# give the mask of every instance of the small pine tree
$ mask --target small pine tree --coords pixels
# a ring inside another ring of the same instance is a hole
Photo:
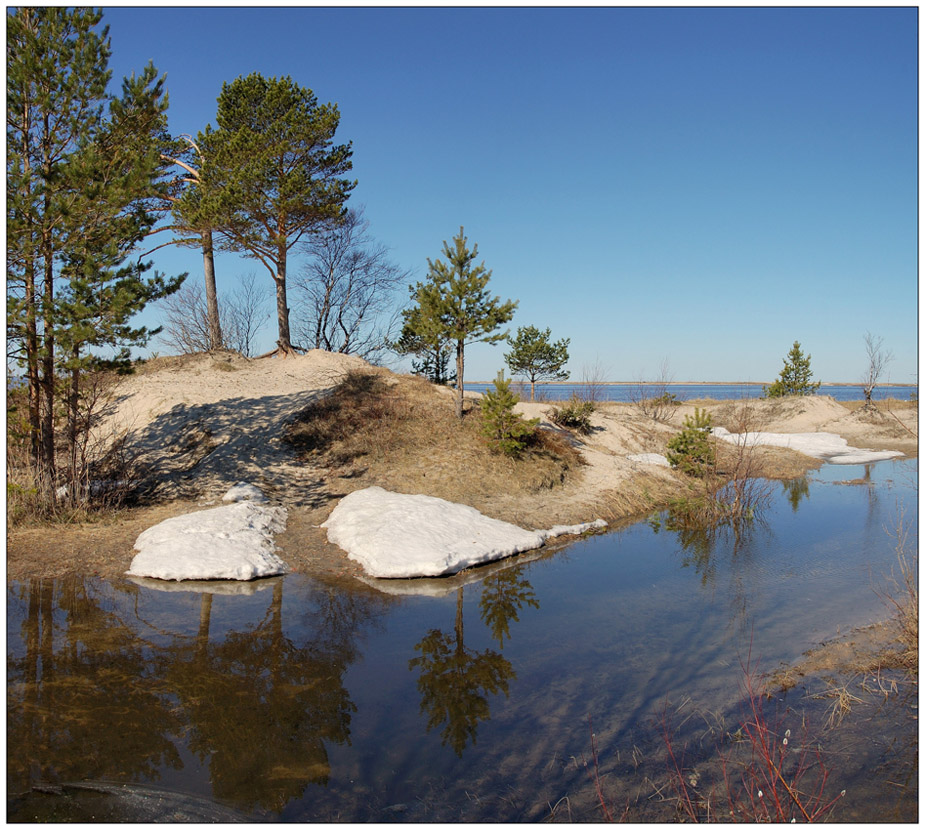
[[[512,457],[518,457],[527,446],[537,427],[539,419],[526,420],[519,414],[514,412],[514,407],[520,399],[510,389],[511,380],[504,378],[503,372],[499,372],[494,383],[494,389],[487,390],[481,402],[482,433],[493,450]]]
[[[463,418],[464,380],[464,352],[466,344],[480,342],[493,344],[506,339],[508,332],[497,332],[498,328],[511,320],[517,305],[516,301],[501,302],[500,297],[492,297],[488,289],[491,272],[483,264],[474,265],[478,252],[477,244],[470,250],[462,226],[458,235],[453,238],[453,248],[444,240],[444,253],[446,260],[427,261],[429,268],[426,282],[410,286],[414,306],[405,313],[406,328],[414,336],[422,337],[427,344],[442,341],[454,343],[456,348],[456,415]]]
[[[392,344],[391,348],[397,353],[403,355],[416,355],[412,360],[412,373],[428,378],[432,382],[439,385],[449,385],[456,381],[456,373],[450,369],[451,343],[437,331],[424,329],[420,324],[417,309],[408,309],[402,313],[406,321],[399,339]]]
[[[784,367],[781,371],[778,379],[769,386],[764,388],[764,397],[769,398],[774,398],[792,395],[798,396],[814,394],[820,386],[820,382],[811,383],[812,373],[810,366],[811,355],[803,355],[799,342],[795,341],[790,351],[784,361]]]
[[[714,450],[709,441],[712,421],[711,414],[696,407],[694,417],[686,416],[682,431],[668,442],[666,456],[671,466],[685,474],[702,477],[715,460]]]
[[[550,339],[552,331],[548,328],[542,331],[533,326],[519,327],[515,339],[507,338],[512,348],[510,353],[504,355],[505,361],[513,374],[527,376],[531,385],[531,401],[535,400],[535,385],[538,380],[566,380],[569,376],[569,372],[562,369],[569,358],[568,347],[570,340],[567,338],[553,343]]]

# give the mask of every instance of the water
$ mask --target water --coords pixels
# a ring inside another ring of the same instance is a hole
[[[618,804],[640,793],[641,820],[662,820],[668,803],[658,803],[647,780],[665,772],[664,751],[655,724],[667,710],[686,720],[684,740],[701,741],[690,757],[708,757],[703,732],[738,711],[743,659],[770,669],[828,638],[887,616],[886,607],[873,588],[895,564],[895,541],[887,534],[901,507],[916,522],[915,459],[855,467],[825,466],[800,486],[779,486],[764,523],[745,537],[685,538],[645,522],[578,542],[562,550],[526,555],[451,579],[377,582],[348,591],[296,574],[244,585],[204,584],[205,590],[83,578],[33,581],[8,585],[8,787],[11,821],[84,817],[92,808],[77,790],[29,793],[30,786],[86,780],[129,782],[178,799],[193,797],[248,819],[295,821],[536,821],[550,817],[601,820],[590,770],[592,728],[607,791]],[[850,790],[835,819],[876,820],[896,808],[896,757],[890,742],[914,730],[901,716],[840,761],[832,777]],[[95,794],[93,812],[106,800],[118,821],[138,817],[138,803],[160,805],[146,789],[117,795]],[[915,820],[914,776],[899,815]],[[823,707],[797,695],[785,707]],[[851,486],[835,482],[866,478],[868,484]]]
[[[765,384],[742,383],[738,384],[682,384],[674,383],[662,385],[650,384],[643,385],[641,392],[639,384],[619,384],[606,383],[594,385],[593,391],[596,400],[622,402],[630,402],[641,397],[656,396],[667,392],[676,396],[679,401],[702,399],[724,400],[729,399],[758,398],[763,395]],[[588,385],[579,383],[536,383],[536,400],[566,400],[573,395],[585,396],[589,394]],[[817,394],[831,397],[838,401],[857,401],[864,400],[862,385],[824,385],[818,390]],[[892,398],[900,400],[909,400],[912,395],[917,395],[917,386],[887,386],[876,387],[872,395],[873,400]],[[530,385],[515,381],[511,386],[522,398],[529,399]],[[464,384],[467,390],[483,393],[494,384],[481,382]]]

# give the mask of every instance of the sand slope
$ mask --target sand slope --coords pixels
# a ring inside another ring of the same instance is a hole
[[[332,389],[347,372],[369,366],[360,358],[315,350],[297,357],[250,360],[231,354],[168,359],[166,365],[126,378],[118,388],[116,398],[98,432],[102,436],[125,435],[131,451],[137,453],[156,481],[155,496],[162,498],[217,498],[238,480],[256,483],[274,503],[319,507],[328,503],[323,471],[296,460],[294,451],[281,440],[285,424],[314,399]],[[587,463],[577,481],[551,492],[497,498],[490,514],[528,526],[542,526],[542,520],[570,523],[598,517],[604,502],[617,503],[629,480],[647,479],[642,486],[653,492],[678,487],[677,476],[668,469],[634,460],[633,455],[664,452],[665,445],[694,407],[682,404],[670,425],[654,422],[629,405],[605,403],[593,414],[591,435],[572,439]],[[750,421],[755,429],[777,432],[833,432],[847,438],[852,446],[915,452],[916,410],[900,410],[904,424],[892,416],[871,417],[851,411],[827,396],[749,402]],[[709,405],[716,424],[734,430],[739,403],[725,402]],[[528,417],[539,417],[546,429],[558,429],[549,419],[550,403],[523,403],[517,409]],[[619,513],[619,507],[610,510],[609,519]]]
[[[104,438],[125,435],[127,446],[157,478],[156,495],[163,498],[217,496],[239,481],[256,483],[273,500],[285,503],[311,503],[318,488],[317,475],[296,460],[293,451],[281,441],[284,425],[310,402],[336,385],[347,372],[369,365],[360,358],[314,350],[300,356],[254,360],[228,354],[217,357],[198,355],[181,360],[178,364],[128,377],[118,388],[115,399],[97,433]]]

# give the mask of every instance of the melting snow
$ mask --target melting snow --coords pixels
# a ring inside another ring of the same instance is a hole
[[[628,460],[641,464],[648,465],[652,465],[670,467],[670,464],[665,456],[657,453],[640,453],[638,454],[631,454],[627,456]]]
[[[845,439],[836,434],[824,432],[802,433],[781,433],[759,432],[735,434],[721,427],[712,430],[714,436],[730,443],[751,445],[765,445],[789,448],[810,456],[835,464],[861,464],[903,456],[904,453],[897,451],[878,451],[849,447]]]
[[[260,489],[252,484],[244,482],[238,482],[227,491],[221,499],[225,502],[236,502],[248,500],[256,502],[267,502],[266,497]]]
[[[288,568],[274,553],[273,535],[285,529],[287,514],[286,509],[244,500],[223,506],[170,518],[146,530],[139,535],[134,546],[137,552],[126,575],[167,580],[200,580],[221,579],[244,580],[285,573]],[[255,492],[247,493],[251,498],[264,495],[254,487]],[[239,491],[234,498],[245,497]],[[237,484],[229,493],[242,486]]]
[[[467,567],[492,561],[542,546],[551,537],[566,534],[578,534],[590,529],[607,527],[603,520],[572,526],[558,526],[548,530],[525,530],[515,525],[488,517],[471,507],[429,496],[392,493],[378,487],[370,487],[347,495],[338,504],[322,527],[326,528],[329,541],[341,547],[372,576],[394,578],[436,576],[454,573]]]

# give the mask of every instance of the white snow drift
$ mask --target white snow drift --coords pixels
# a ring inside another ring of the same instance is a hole
[[[721,427],[717,427],[712,430],[714,436],[730,443],[749,446],[758,445],[765,445],[789,448],[833,464],[861,464],[903,456],[904,453],[897,451],[878,451],[849,447],[845,439],[836,434],[824,432],[802,433],[782,433],[758,432],[735,434]]]
[[[139,534],[134,546],[137,552],[126,575],[167,580],[208,580],[213,579],[250,580],[255,578],[285,573],[288,568],[274,553],[273,535],[285,530],[287,510],[243,499],[227,505],[167,519]],[[263,499],[263,494],[256,488],[245,491],[250,498]],[[232,497],[240,498],[242,485],[236,485],[229,493],[239,488]]]
[[[603,520],[572,526],[558,526],[546,531],[540,530],[529,531],[512,524],[488,517],[471,507],[429,496],[392,493],[377,486],[350,493],[340,501],[322,527],[326,528],[329,541],[341,547],[372,576],[394,578],[436,576],[454,573],[462,569],[540,547],[552,536],[578,533],[607,526]]]

